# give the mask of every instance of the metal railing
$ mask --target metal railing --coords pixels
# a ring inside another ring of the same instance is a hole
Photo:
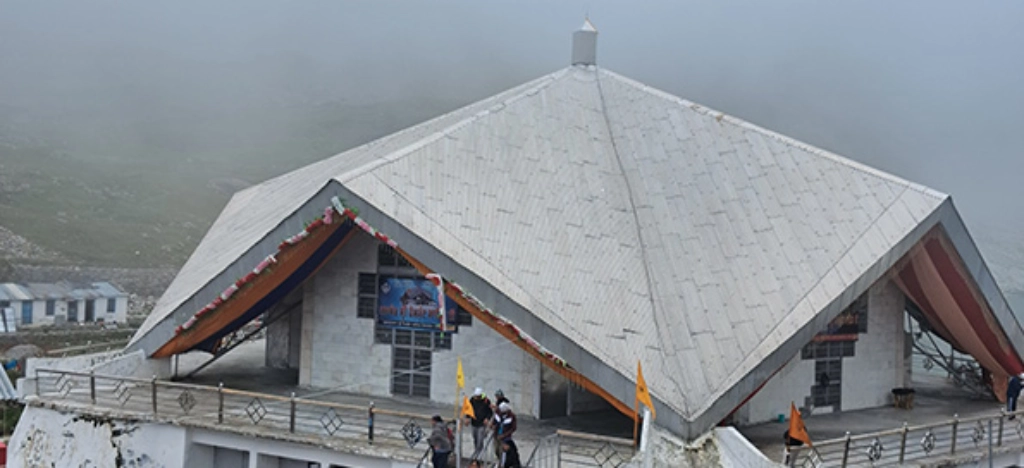
[[[948,457],[969,454],[989,454],[992,450],[1007,446],[1024,446],[1024,410],[1012,413],[1002,411],[998,414],[960,418],[955,414],[952,419],[936,423],[911,426],[906,423],[900,428],[856,435],[847,434],[841,438],[815,442],[813,447],[802,446],[789,448],[787,467],[842,467],[867,466],[893,466],[931,458]]]
[[[216,387],[166,381],[58,370],[38,369],[36,373],[36,395],[40,400],[82,404],[134,413],[178,424],[201,424],[222,426],[225,430],[264,429],[276,435],[287,434],[318,442],[372,445],[411,460],[420,459],[430,428],[430,416],[377,408],[371,403],[365,406],[318,401],[296,397],[294,393],[287,397],[226,388],[222,384]]]
[[[529,468],[542,468],[567,466],[580,467],[609,468],[617,468],[623,466],[632,459],[635,453],[632,440],[562,430],[558,430],[553,434],[542,438],[537,444],[524,465]]]

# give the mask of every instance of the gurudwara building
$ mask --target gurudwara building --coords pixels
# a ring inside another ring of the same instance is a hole
[[[236,193],[119,358],[136,360],[129,366],[110,364],[104,370],[157,381],[173,374],[172,356],[198,351],[222,354],[245,325],[260,319],[266,327],[265,367],[291,370],[295,389],[334,389],[371,398],[449,404],[456,400],[456,359],[461,359],[468,386],[504,390],[519,415],[547,419],[611,410],[633,417],[638,362],[641,366],[657,412],[648,432],[663,464],[682,464],[671,452],[714,431],[716,426],[765,422],[789,412],[791,402],[815,415],[890,405],[893,390],[910,386],[910,340],[904,324],[907,309],[960,352],[973,356],[997,389],[1024,369],[1017,346],[1024,341],[1024,331],[999,290],[949,196],[644,85],[595,65],[597,33],[589,23],[574,36],[571,66],[465,107]],[[261,447],[218,452],[212,439],[238,429],[184,418],[156,430],[173,432],[174,453],[161,466],[255,466],[288,466],[287,457],[333,466],[415,466],[394,453],[315,442],[325,452],[307,458],[268,452],[273,445],[302,442],[253,432]],[[31,406],[12,442],[12,452],[33,453],[32,429],[58,408],[76,414],[96,412],[97,397],[81,406],[60,406],[60,400],[86,388],[84,377],[69,389],[41,374],[23,384]],[[247,413],[272,413],[265,400]],[[157,385],[153,383],[152,412],[159,415]],[[290,432],[297,430],[293,397]],[[130,397],[147,402],[148,389]]]

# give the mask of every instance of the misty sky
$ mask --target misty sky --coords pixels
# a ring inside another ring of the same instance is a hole
[[[659,88],[954,195],[958,207],[975,232],[1000,227],[1014,232],[1024,229],[1024,46],[1024,2],[831,2],[809,1],[737,2],[467,1],[144,2],[0,1],[0,108],[41,116],[111,114],[124,120],[158,119],[162,112],[178,111],[243,121],[252,103],[337,101],[364,103],[440,98],[464,104],[568,65],[571,33],[587,13],[600,31],[598,64]]]

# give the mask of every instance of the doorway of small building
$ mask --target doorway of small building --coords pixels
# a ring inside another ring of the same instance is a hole
[[[67,309],[67,322],[74,323],[78,321],[78,301],[69,301]]]
[[[90,299],[85,301],[85,322],[90,323],[95,321],[95,300]]]

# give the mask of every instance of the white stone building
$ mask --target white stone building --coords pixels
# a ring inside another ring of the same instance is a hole
[[[68,323],[123,323],[127,321],[127,294],[109,282],[98,282],[87,284],[74,284],[66,282],[52,283],[0,283],[0,309],[13,314],[14,320],[18,327],[29,327]]]
[[[978,361],[997,382],[1024,370],[1018,348],[1024,331],[1003,297],[948,196],[649,87],[596,66],[596,31],[589,25],[576,33],[571,66],[461,109],[236,193],[127,348],[155,362],[194,350],[218,352],[243,325],[262,317],[268,324],[266,365],[297,370],[295,385],[316,389],[341,389],[370,396],[455,401],[456,358],[462,358],[468,386],[504,390],[519,413],[548,418],[613,407],[631,418],[640,362],[658,414],[652,430],[664,440],[694,441],[723,422],[750,423],[771,420],[788,411],[791,401],[816,413],[888,405],[891,389],[908,386],[910,369],[903,311],[912,302],[935,332]]]

